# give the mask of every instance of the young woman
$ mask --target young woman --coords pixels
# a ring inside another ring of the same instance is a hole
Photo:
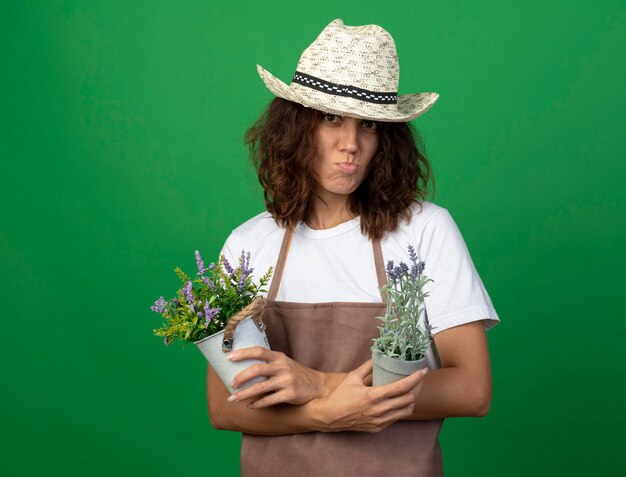
[[[268,362],[240,373],[235,379],[235,388],[257,375],[269,378],[231,395],[209,367],[207,382],[209,413],[213,427],[243,432],[240,469],[243,476],[298,476],[443,475],[438,436],[444,417],[486,415],[491,401],[491,371],[485,330],[500,321],[475,269],[461,235],[448,211],[424,199],[432,171],[408,122],[426,112],[438,98],[436,92],[397,96],[398,66],[394,42],[388,32],[376,25],[350,27],[335,19],[304,52],[289,86],[258,66],[262,79],[276,97],[245,136],[264,191],[267,210],[234,229],[221,252],[234,262],[243,250],[250,251],[256,271],[275,266],[264,314],[271,351],[253,347],[231,353],[233,361],[255,358]],[[386,279],[384,264],[388,260],[407,261],[407,245],[414,245],[432,280],[426,303],[436,351],[429,352],[427,368],[387,386],[371,387],[371,339],[378,335],[378,319],[386,310],[380,290]]]

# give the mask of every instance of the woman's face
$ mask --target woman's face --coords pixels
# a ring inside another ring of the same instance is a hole
[[[378,131],[378,124],[374,121],[341,116],[332,114],[324,114],[316,132],[317,145],[316,164],[315,170],[319,186],[319,194],[333,194],[348,195],[355,191],[362,182],[367,174],[369,164],[377,151],[379,142]]]

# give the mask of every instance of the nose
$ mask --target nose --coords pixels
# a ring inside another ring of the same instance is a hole
[[[358,148],[359,119],[345,117],[340,130],[339,145],[339,149],[349,155],[352,155],[356,153]]]

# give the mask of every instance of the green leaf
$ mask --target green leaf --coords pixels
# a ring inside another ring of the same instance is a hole
[[[175,271],[178,276],[183,283],[184,284],[185,284],[190,280],[188,276],[178,267],[176,267]]]

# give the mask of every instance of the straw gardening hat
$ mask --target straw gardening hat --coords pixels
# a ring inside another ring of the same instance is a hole
[[[277,96],[327,113],[366,119],[393,122],[405,122],[416,118],[426,112],[440,96],[433,92],[398,95],[399,67],[394,40],[387,31],[376,25],[346,26],[341,19],[336,19],[329,24],[309,47],[303,52],[290,85],[286,84],[258,65],[257,70],[270,91]]]

